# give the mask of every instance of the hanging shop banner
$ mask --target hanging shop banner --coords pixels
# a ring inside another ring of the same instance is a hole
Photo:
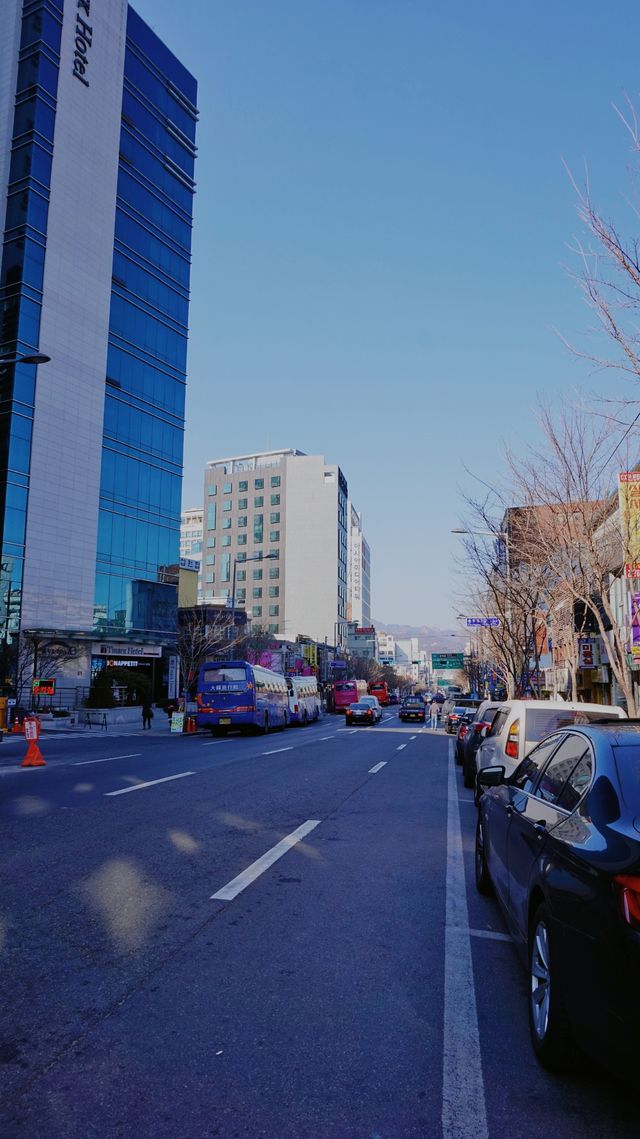
[[[593,638],[580,638],[579,642],[578,667],[581,669],[591,669],[596,667],[595,654],[595,644]]]
[[[630,595],[630,611],[631,641],[629,649],[632,659],[636,660],[640,660],[640,593],[633,591]]]
[[[618,481],[620,514],[625,553],[624,558],[624,575],[628,578],[640,579],[640,471],[619,472]]]

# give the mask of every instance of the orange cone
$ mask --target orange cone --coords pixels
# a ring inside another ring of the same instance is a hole
[[[21,764],[22,767],[34,767],[45,766],[46,763],[38,746],[34,739],[29,740],[27,751]]]
[[[18,719],[16,718],[13,723],[12,732],[14,734],[23,734],[23,729]]]

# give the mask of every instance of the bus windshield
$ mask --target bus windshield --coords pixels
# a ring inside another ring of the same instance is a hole
[[[230,667],[223,665],[205,668],[202,675],[202,682],[206,684],[219,683],[230,684],[228,683],[242,684],[246,684],[246,673],[244,667]]]

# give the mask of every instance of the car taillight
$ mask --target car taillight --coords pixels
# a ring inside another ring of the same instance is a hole
[[[466,736],[467,729],[466,725],[462,724],[460,729],[459,738],[462,739]]]
[[[484,728],[489,726],[487,722],[481,721],[474,724],[474,731],[477,733],[481,732]]]
[[[621,913],[627,924],[636,930],[640,930],[640,876],[617,875],[614,879],[614,884]]]
[[[517,719],[512,725],[509,731],[507,742],[505,748],[505,754],[511,758],[518,758],[519,723]]]

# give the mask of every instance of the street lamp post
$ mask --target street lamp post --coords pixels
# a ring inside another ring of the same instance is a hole
[[[272,553],[264,554],[260,551],[252,555],[242,558],[236,555],[233,562],[231,610],[232,610],[231,618],[232,638],[235,632],[236,598],[236,575],[237,565],[239,562],[243,564],[250,561],[260,561],[273,559],[277,558],[278,554]]]
[[[12,357],[8,357],[0,355],[0,370],[4,370],[5,367],[19,363],[39,365],[48,363],[52,359],[48,355],[40,353],[24,354]]]

